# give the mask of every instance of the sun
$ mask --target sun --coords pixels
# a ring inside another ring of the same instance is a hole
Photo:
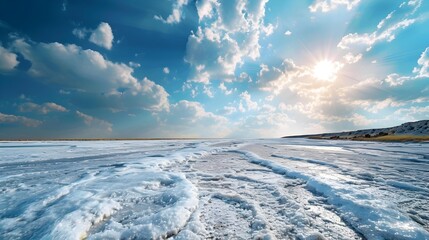
[[[337,71],[339,70],[337,64],[329,60],[325,59],[317,63],[316,64],[313,68],[313,76],[317,79],[323,81],[334,81],[336,78]]]

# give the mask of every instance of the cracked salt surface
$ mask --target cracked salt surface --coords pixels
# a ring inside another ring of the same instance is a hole
[[[157,239],[161,238],[188,239],[429,239],[429,143],[381,143],[367,142],[321,141],[302,139],[267,139],[259,140],[125,141],[69,142],[0,142],[0,239]]]

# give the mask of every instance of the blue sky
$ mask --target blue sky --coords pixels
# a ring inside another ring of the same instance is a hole
[[[399,1],[371,0],[308,0],[304,1],[266,0],[214,0],[116,1],[112,0],[84,1],[44,1],[44,5],[35,1],[0,1],[0,138],[89,138],[122,137],[277,137],[287,135],[393,126],[403,122],[429,119],[429,2],[422,0]]]

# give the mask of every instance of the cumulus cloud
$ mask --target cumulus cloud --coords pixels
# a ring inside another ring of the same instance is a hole
[[[336,130],[344,130],[357,127],[357,124],[369,123],[371,120],[366,121],[362,116],[353,114],[360,110],[359,106],[351,104],[351,99],[347,94],[342,91],[345,87],[349,86],[351,82],[339,81],[323,81],[314,76],[313,71],[314,69],[307,66],[298,66],[291,59],[287,59],[279,64],[275,64],[271,66],[261,65],[261,69],[258,75],[259,78],[257,82],[261,90],[266,91],[272,94],[268,99],[274,102],[281,101],[278,111],[263,103],[258,112],[272,112],[276,114],[278,118],[290,116],[294,116],[294,120],[307,124],[300,127],[306,131],[325,129]],[[285,125],[280,126],[287,133],[295,132],[292,128]],[[339,66],[342,65],[337,62],[332,63]],[[259,114],[262,121],[264,115]],[[312,122],[315,126],[310,126]]]
[[[237,65],[241,62],[240,49],[237,42],[227,36],[221,42],[213,41],[207,38],[201,27],[197,32],[189,37],[187,45],[187,52],[185,60],[194,67],[190,81],[199,82],[208,84],[210,80],[214,78],[219,79],[232,79]]]
[[[109,24],[104,22],[101,22],[96,29],[78,28],[73,29],[72,33],[77,37],[80,39],[85,39],[89,34],[89,41],[99,46],[109,50],[112,48],[114,36],[111,28]]]
[[[232,106],[224,106],[223,110],[222,111],[221,110],[222,114],[226,115],[230,115],[236,112],[237,112],[237,108]]]
[[[239,119],[233,126],[234,130],[229,137],[279,137],[287,135],[292,132],[293,132],[292,127],[296,126],[296,122],[290,118],[288,114],[282,111],[278,111],[275,107],[270,105],[264,104],[259,110],[251,114],[248,114]]]
[[[218,7],[219,3],[217,0],[197,0],[196,3],[197,12],[199,17],[199,20],[202,21],[205,17],[210,18],[212,18],[214,13],[213,12],[214,8],[217,7]]]
[[[218,88],[226,95],[228,95],[232,94],[234,90],[233,89],[229,89],[226,87],[224,82],[222,82],[220,83]]]
[[[275,29],[277,28],[277,27],[273,25],[270,22],[268,25],[264,26],[262,26],[262,32],[266,35],[264,36],[269,36],[273,34]]]
[[[428,78],[429,76],[429,48],[428,46],[422,53],[420,57],[417,61],[418,66],[413,69],[413,71],[414,75],[404,76],[402,76],[396,73],[389,74],[383,81],[387,83],[391,86],[398,86],[403,85],[406,81],[419,79],[420,78]]]
[[[420,4],[401,4],[398,9],[390,13],[383,19],[379,22],[376,28],[373,32],[369,33],[350,33],[344,36],[338,44],[338,47],[342,49],[351,49],[355,51],[359,51],[363,48],[368,51],[377,43],[385,41],[390,42],[394,40],[396,36],[401,30],[405,29],[417,21],[414,17],[413,19],[412,16],[416,10],[420,7]],[[409,1],[412,2],[418,2],[416,1]]]
[[[353,9],[356,6],[360,3],[360,0],[315,0],[315,2],[309,6],[310,11],[313,12],[321,11],[324,12],[328,12],[335,9],[339,6],[344,6],[349,10]]]
[[[15,53],[11,52],[7,49],[0,45],[0,72],[4,72],[13,70],[19,63],[18,59],[17,61],[17,56]]]
[[[42,124],[42,121],[37,120],[21,116],[12,115],[0,113],[0,124],[3,123],[7,123],[18,124],[23,125],[27,127],[37,127]]]
[[[425,50],[421,55],[417,62],[419,66],[414,69],[413,72],[417,74],[417,77],[429,77],[429,47],[425,49]]]
[[[390,74],[386,77],[385,82],[387,83],[391,86],[396,86],[401,85],[406,81],[411,79],[411,77],[407,76],[400,76],[400,75],[396,73],[391,73],[393,74]]]
[[[160,124],[159,134],[164,136],[187,137],[224,137],[229,133],[228,124],[228,119],[205,110],[201,103],[183,100],[182,100],[177,103],[170,105],[170,111],[161,112],[156,115]]]
[[[367,33],[362,34],[354,33],[349,34],[343,37],[338,46],[343,49],[348,49],[354,45],[358,45],[365,46],[367,51],[371,49],[373,45],[379,42],[384,41],[390,42],[394,40],[396,35],[401,29],[405,29],[416,21],[415,19],[405,19],[392,25],[388,28],[383,31],[378,30],[369,34]]]
[[[308,67],[298,66],[290,59],[285,59],[279,66],[274,65],[269,67],[269,66],[262,64],[261,69],[258,74],[258,79],[257,83],[260,89],[274,94],[274,95],[278,95],[282,90],[286,84],[290,83],[293,79],[309,76],[311,71]]]
[[[258,103],[254,101],[251,99],[251,95],[246,91],[245,91],[240,94],[240,107],[241,111],[245,110],[249,111],[253,110],[257,110],[258,108]],[[245,105],[245,109],[244,107]]]
[[[281,90],[288,80],[283,70],[274,66],[269,67],[263,64],[262,63],[260,72],[258,74],[259,79],[257,82],[259,85],[261,90],[273,92],[279,94],[277,93]]]
[[[429,115],[429,106],[417,107],[419,106],[414,106],[406,108],[401,108],[395,111],[394,114],[395,117],[401,119],[403,122],[408,121],[415,121],[424,119],[428,119]]]
[[[168,67],[164,67],[163,70],[164,75],[165,74],[169,74],[170,73],[170,69]]]
[[[42,114],[46,114],[52,112],[68,112],[68,110],[64,107],[55,103],[51,102],[48,102],[40,105],[32,102],[26,102],[28,103],[24,103],[19,106],[19,110],[22,112],[37,112]]]
[[[427,48],[417,62],[418,67],[415,67],[413,73],[408,75],[402,75],[395,73],[388,74],[384,79],[371,78],[361,81],[358,83],[338,89],[337,91],[350,105],[354,105],[371,113],[377,113],[379,110],[387,108],[395,108],[409,104],[426,102],[429,88],[428,76],[425,75],[425,59]]]
[[[377,113],[381,110],[383,110],[389,107],[399,107],[405,105],[405,103],[396,101],[392,98],[386,98],[386,99],[379,101],[368,101],[365,103],[360,102],[357,104],[363,105],[366,111],[373,113]]]
[[[87,34],[91,31],[89,29],[83,28],[76,28],[72,30],[72,34],[79,38],[79,39],[83,39],[86,38]]]
[[[214,96],[214,94],[211,87],[206,85],[203,86],[203,91],[208,97],[213,98]]]
[[[118,107],[124,108],[133,107],[137,107],[153,111],[159,111],[164,109],[168,109],[168,94],[163,87],[146,78],[140,81],[133,76],[134,69],[123,63],[115,63],[106,59],[98,52],[89,49],[85,50],[80,47],[73,44],[65,45],[58,43],[38,43],[28,42],[22,39],[19,39],[14,42],[15,49],[23,55],[28,60],[32,63],[28,73],[35,77],[48,84],[53,84],[58,86],[62,89],[76,89],[75,94],[86,94],[91,96],[100,98],[99,101],[103,100]]]
[[[168,17],[164,19],[162,16],[156,15],[154,17],[155,19],[163,22],[167,24],[175,24],[180,23],[181,20],[183,16],[183,7],[187,5],[190,2],[187,0],[177,0],[173,5],[172,12]]]
[[[197,31],[192,33],[188,38],[187,49],[185,60],[192,66],[193,70],[190,80],[197,82],[207,83],[211,80],[219,80],[230,81],[235,80],[235,71],[237,67],[244,63],[245,59],[252,60],[256,60],[260,55],[260,48],[259,39],[262,34],[269,35],[275,28],[264,24],[265,6],[268,0],[258,0],[254,1],[244,0],[227,1],[205,0],[196,2],[196,5],[200,21]]]
[[[351,64],[358,62],[362,57],[364,55],[360,54],[357,54],[355,55],[351,53],[348,53],[343,57],[346,62],[346,63]]]
[[[319,127],[313,129],[320,129],[321,125],[331,122],[347,122],[351,124],[355,108],[350,108],[344,96],[340,94],[339,89],[348,84],[341,81],[328,81],[320,80],[314,73],[316,67],[302,66],[297,65],[290,59],[286,59],[282,62],[273,64],[269,66],[262,64],[258,76],[257,84],[260,90],[270,93],[266,100],[275,102],[278,101],[284,103],[279,106],[282,114],[290,115],[307,123],[315,122]],[[343,65],[337,61],[331,62],[333,74],[337,75]],[[259,109],[264,108],[263,104]],[[331,76],[334,80],[336,76]],[[309,126],[302,126],[301,127],[306,128]],[[289,132],[293,130],[289,128]],[[267,109],[271,108],[265,107]],[[279,113],[279,111],[274,112]]]
[[[112,31],[112,30],[109,24],[104,22],[101,22],[98,27],[94,30],[92,32],[89,38],[89,41],[97,45],[105,48],[109,50],[112,48],[112,45],[114,37]]]
[[[104,120],[99,119],[89,115],[83,113],[79,111],[76,111],[76,115],[83,120],[86,125],[89,126],[96,127],[100,127],[104,129],[109,132],[112,132],[112,124]]]
[[[137,68],[141,67],[141,64],[134,62],[130,61],[128,64],[129,66],[133,68]]]

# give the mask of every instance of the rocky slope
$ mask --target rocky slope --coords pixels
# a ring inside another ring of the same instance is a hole
[[[333,133],[316,134],[312,135],[291,136],[287,136],[284,138],[303,137],[315,138],[328,139],[351,139],[374,138],[386,136],[399,136],[403,135],[416,136],[429,136],[429,120],[422,120],[420,121],[412,122],[408,122],[395,127],[374,129],[368,129],[353,131]]]

